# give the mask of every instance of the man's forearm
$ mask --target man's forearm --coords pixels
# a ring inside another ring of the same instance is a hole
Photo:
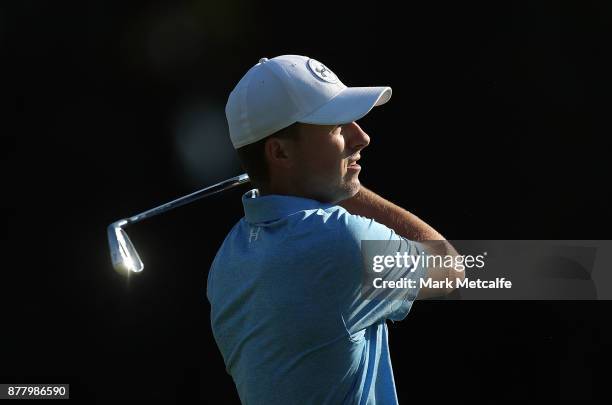
[[[415,215],[385,199],[368,189],[362,186],[360,190],[354,197],[340,202],[339,204],[352,214],[370,218],[392,229],[399,235],[412,241],[421,242],[429,254],[446,256],[447,255],[457,256],[459,255],[452,245],[437,231]],[[427,277],[437,281],[462,279],[466,276],[463,271],[458,271],[450,267],[437,267],[427,267]],[[421,288],[419,292],[419,298],[429,298],[447,294],[455,288]],[[440,241],[438,242],[426,242],[428,241]]]
[[[446,240],[443,236],[430,226],[415,215],[378,195],[365,187],[361,186],[360,191],[353,197],[340,202],[339,205],[343,207],[352,214],[370,218],[392,229],[398,234],[408,239],[416,241],[437,240]]]

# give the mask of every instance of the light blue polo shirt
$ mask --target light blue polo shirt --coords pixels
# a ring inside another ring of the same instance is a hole
[[[259,196],[257,190],[251,190],[243,196],[245,215],[230,231],[214,259],[208,277],[207,296],[211,306],[211,322],[213,334],[243,404],[397,404],[397,398],[389,349],[386,319],[397,321],[406,318],[419,289],[398,289],[396,299],[374,300],[364,299],[360,294],[363,266],[360,240],[383,240],[388,254],[420,254],[419,245],[400,237],[392,230],[370,219],[350,214],[342,207],[299,197],[275,195]],[[406,272],[405,277],[412,278],[423,276],[424,268]]]

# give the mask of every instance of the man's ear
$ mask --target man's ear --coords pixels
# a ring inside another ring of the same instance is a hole
[[[294,146],[290,139],[283,139],[272,137],[266,141],[264,148],[267,160],[271,166],[283,168],[289,168],[293,165]]]

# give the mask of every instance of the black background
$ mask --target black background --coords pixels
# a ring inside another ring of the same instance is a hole
[[[128,230],[145,263],[145,272],[127,281],[111,269],[104,230],[109,223],[240,173],[225,127],[217,130],[229,92],[245,72],[261,58],[291,53],[310,56],[328,65],[347,86],[392,85],[394,98],[359,121],[372,140],[362,155],[362,183],[421,217],[449,239],[609,239],[609,95],[611,90],[609,52],[611,6],[604,2],[425,2],[369,2],[365,3],[153,1],[15,2],[2,4],[0,36],[10,108],[1,139],[5,222],[3,263],[2,350],[0,383],[71,383],[71,397],[90,403],[112,403],[119,397],[167,403],[186,402],[235,403],[238,397],[211,335],[205,289],[207,270],[226,233],[242,215],[240,196],[248,186],[210,198],[134,226]],[[507,403],[521,401],[597,403],[603,400],[609,375],[611,333],[608,302],[445,302],[417,302],[406,321],[390,325],[393,363],[400,402]],[[204,141],[179,148],[185,126],[197,132]],[[202,155],[203,169],[196,170],[184,158]],[[204,112],[209,126],[192,128]]]

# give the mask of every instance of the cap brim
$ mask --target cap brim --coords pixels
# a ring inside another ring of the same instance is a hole
[[[315,111],[297,121],[308,124],[329,125],[333,125],[347,123],[355,121],[366,115],[372,108],[386,103],[391,97],[392,91],[390,87],[347,87],[327,103]]]

